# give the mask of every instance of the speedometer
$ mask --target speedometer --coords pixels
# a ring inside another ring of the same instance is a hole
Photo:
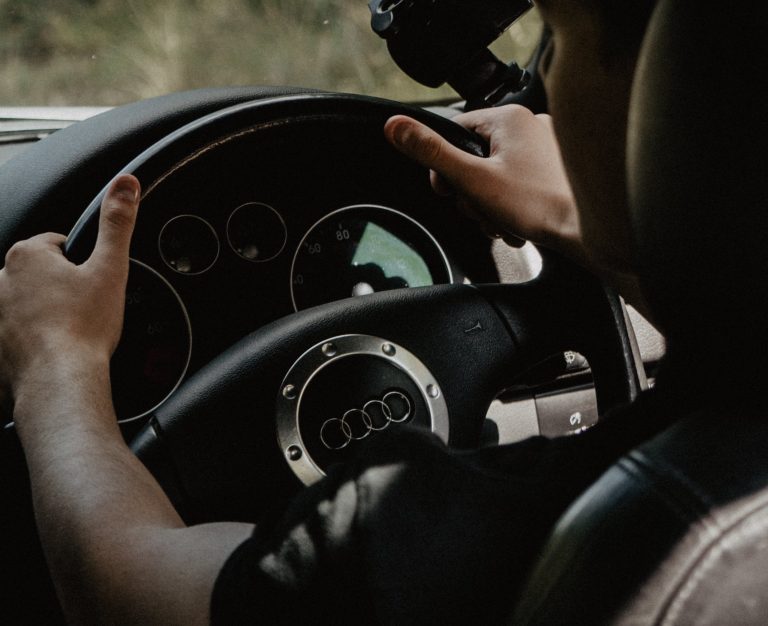
[[[451,270],[444,252],[431,234],[420,224],[403,213],[390,208],[373,205],[356,205],[337,210],[329,214],[312,226],[302,239],[294,255],[291,274],[291,291],[294,308],[298,310],[349,297],[363,295],[399,288],[425,286],[452,282]]]

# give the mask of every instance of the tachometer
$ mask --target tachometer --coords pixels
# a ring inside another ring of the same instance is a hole
[[[146,415],[163,402],[178,386],[187,370],[191,352],[191,325],[185,308],[177,293],[163,277],[150,267],[131,259],[126,295],[126,311],[122,337],[111,362],[111,375],[114,407],[119,421],[126,421]]]
[[[291,291],[294,308],[298,310],[340,299],[399,288],[424,286],[452,282],[452,276],[446,256],[436,240],[422,225],[401,212],[385,207],[373,205],[357,205],[337,210],[329,214],[312,226],[301,241],[294,255],[291,276]]]

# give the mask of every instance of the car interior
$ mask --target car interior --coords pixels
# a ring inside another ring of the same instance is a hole
[[[94,244],[99,207],[107,183],[119,172],[134,173],[142,183],[142,204],[132,245],[124,332],[111,369],[115,407],[126,440],[155,476],[188,524],[225,519],[255,521],[266,505],[322,478],[329,465],[345,461],[361,440],[406,423],[428,428],[456,450],[507,444],[537,435],[577,437],[610,409],[632,401],[653,383],[666,346],[660,332],[591,273],[532,243],[516,249],[488,236],[430,188],[428,172],[393,150],[382,134],[383,123],[394,114],[410,114],[472,154],[488,154],[484,140],[450,121],[458,112],[514,102],[545,113],[546,99],[537,69],[547,30],[531,60],[500,61],[487,47],[534,3],[528,0],[462,3],[371,0],[371,37],[380,36],[400,69],[426,86],[452,85],[456,101],[416,105],[362,95],[283,86],[221,87],[174,93],[103,110],[76,123],[50,123],[45,132],[0,135],[0,251],[41,231],[69,232],[65,253],[76,263],[87,258]],[[618,462],[562,516],[519,597],[510,598],[511,623],[669,623],[682,624],[763,623],[768,613],[766,546],[767,426],[753,419],[733,420],[726,432],[719,416],[684,420]],[[725,118],[734,102],[751,102],[755,81],[734,81],[726,94],[712,92],[713,75],[730,73],[738,53],[763,59],[765,43],[745,39],[746,18],[733,19],[724,30],[709,11],[660,1],[646,39],[633,96],[629,152],[630,192],[644,273],[659,284],[665,318],[702,326],[711,318],[726,325],[732,311],[712,293],[758,293],[765,263],[759,212],[764,184],[735,165],[765,159]],[[36,534],[23,455],[7,410],[0,435],[3,615],[17,623],[56,623],[62,620]],[[704,210],[714,204],[745,213],[738,242],[722,242],[718,223]],[[744,336],[725,329],[712,343],[717,356]],[[716,39],[715,56],[701,64],[701,46]],[[763,135],[760,107],[743,107]],[[732,149],[733,164],[723,166],[721,146]]]

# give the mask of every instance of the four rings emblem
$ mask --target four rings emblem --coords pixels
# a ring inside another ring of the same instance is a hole
[[[325,421],[320,430],[320,441],[329,450],[340,450],[348,446],[351,442],[366,439],[373,431],[383,431],[393,423],[403,423],[411,417],[412,411],[411,401],[405,394],[399,391],[390,391],[381,398],[368,401],[362,408],[354,408],[347,410],[341,418],[330,418]]]

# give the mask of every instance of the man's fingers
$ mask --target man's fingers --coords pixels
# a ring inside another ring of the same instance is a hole
[[[41,244],[42,246],[60,248],[66,240],[66,236],[60,233],[46,232],[32,237],[29,241]]]
[[[438,195],[448,197],[454,195],[455,191],[453,187],[439,174],[434,170],[430,170],[430,182],[433,189]]]
[[[96,245],[91,258],[98,262],[115,263],[127,260],[138,208],[140,195],[140,186],[138,180],[130,175],[121,175],[112,182],[102,202],[99,223],[99,230]]]
[[[64,235],[51,232],[37,235],[29,239],[18,242],[10,248],[5,257],[5,267],[10,270],[17,267],[23,267],[26,262],[32,255],[36,255],[45,250],[49,252],[56,252],[61,253],[61,248],[66,239]]]
[[[24,241],[15,244],[13,248],[22,247],[32,250],[50,249],[60,252],[62,247],[66,240],[66,236],[59,233],[48,232],[36,235]]]
[[[399,150],[423,166],[435,171],[447,182],[458,190],[464,190],[474,177],[467,171],[476,166],[480,158],[469,154],[454,146],[437,133],[425,125],[405,116],[394,116],[387,121],[384,130],[386,138]]]

